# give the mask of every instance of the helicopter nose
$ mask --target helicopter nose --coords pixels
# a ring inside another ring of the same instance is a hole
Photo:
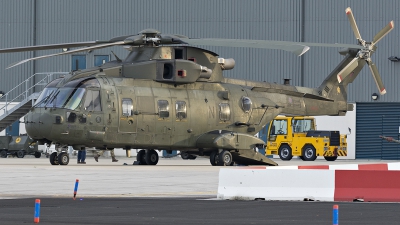
[[[39,139],[43,138],[40,134],[40,132],[37,126],[37,124],[39,120],[40,114],[39,114],[35,112],[29,112],[25,117],[24,122],[25,120],[25,126],[27,134],[31,137],[35,139]]]
[[[28,113],[25,117],[25,124],[26,130],[28,135],[34,139],[42,139],[47,138],[52,129],[48,129],[43,122],[44,120],[45,114],[41,112],[38,112],[38,109],[34,109],[34,110]]]

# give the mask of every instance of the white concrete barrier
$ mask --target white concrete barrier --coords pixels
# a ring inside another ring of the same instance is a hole
[[[217,198],[221,199],[240,200],[252,200],[256,199],[275,200],[292,200],[301,201],[305,200],[324,201],[333,201],[334,197],[334,170],[309,170],[287,169],[277,170],[279,169],[268,169],[264,170],[260,169],[229,169],[221,168],[219,175],[219,182]]]

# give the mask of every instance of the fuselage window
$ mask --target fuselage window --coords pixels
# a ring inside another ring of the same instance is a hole
[[[132,100],[127,98],[123,98],[122,101],[122,115],[125,116],[132,116],[133,107]]]
[[[187,117],[187,113],[186,102],[184,101],[176,101],[176,118],[179,120],[186,119]]]
[[[219,105],[220,111],[220,115],[219,113],[220,119],[220,120],[225,121],[231,120],[230,119],[230,113],[231,115],[230,107],[228,103],[220,103]]]
[[[250,98],[243,96],[241,100],[242,100],[242,107],[243,111],[247,113],[251,110],[252,104],[252,102]]]
[[[159,117],[162,118],[168,118],[169,116],[169,102],[166,100],[158,100],[158,109]]]
[[[84,105],[84,110],[89,111],[101,111],[101,110],[100,91],[96,90],[87,90],[87,92]]]

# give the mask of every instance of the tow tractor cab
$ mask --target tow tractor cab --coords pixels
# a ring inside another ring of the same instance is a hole
[[[335,161],[338,156],[347,156],[347,135],[341,135],[339,131],[320,131],[316,130],[316,123],[314,117],[298,116],[278,116],[270,123],[268,131],[268,141],[266,147],[266,155],[279,155],[280,159],[285,160],[291,160],[293,156],[298,156],[305,161],[314,161],[319,156],[323,156],[328,161]]]

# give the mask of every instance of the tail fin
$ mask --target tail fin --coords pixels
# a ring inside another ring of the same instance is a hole
[[[337,78],[338,73],[340,72],[354,60],[357,56],[358,49],[348,49],[346,57],[339,64],[329,75],[322,83],[317,89],[318,93],[322,96],[336,101],[342,101],[347,102],[347,88],[348,84],[353,82],[360,72],[366,63],[364,60],[360,60],[357,67],[343,80],[339,84],[339,80]]]

